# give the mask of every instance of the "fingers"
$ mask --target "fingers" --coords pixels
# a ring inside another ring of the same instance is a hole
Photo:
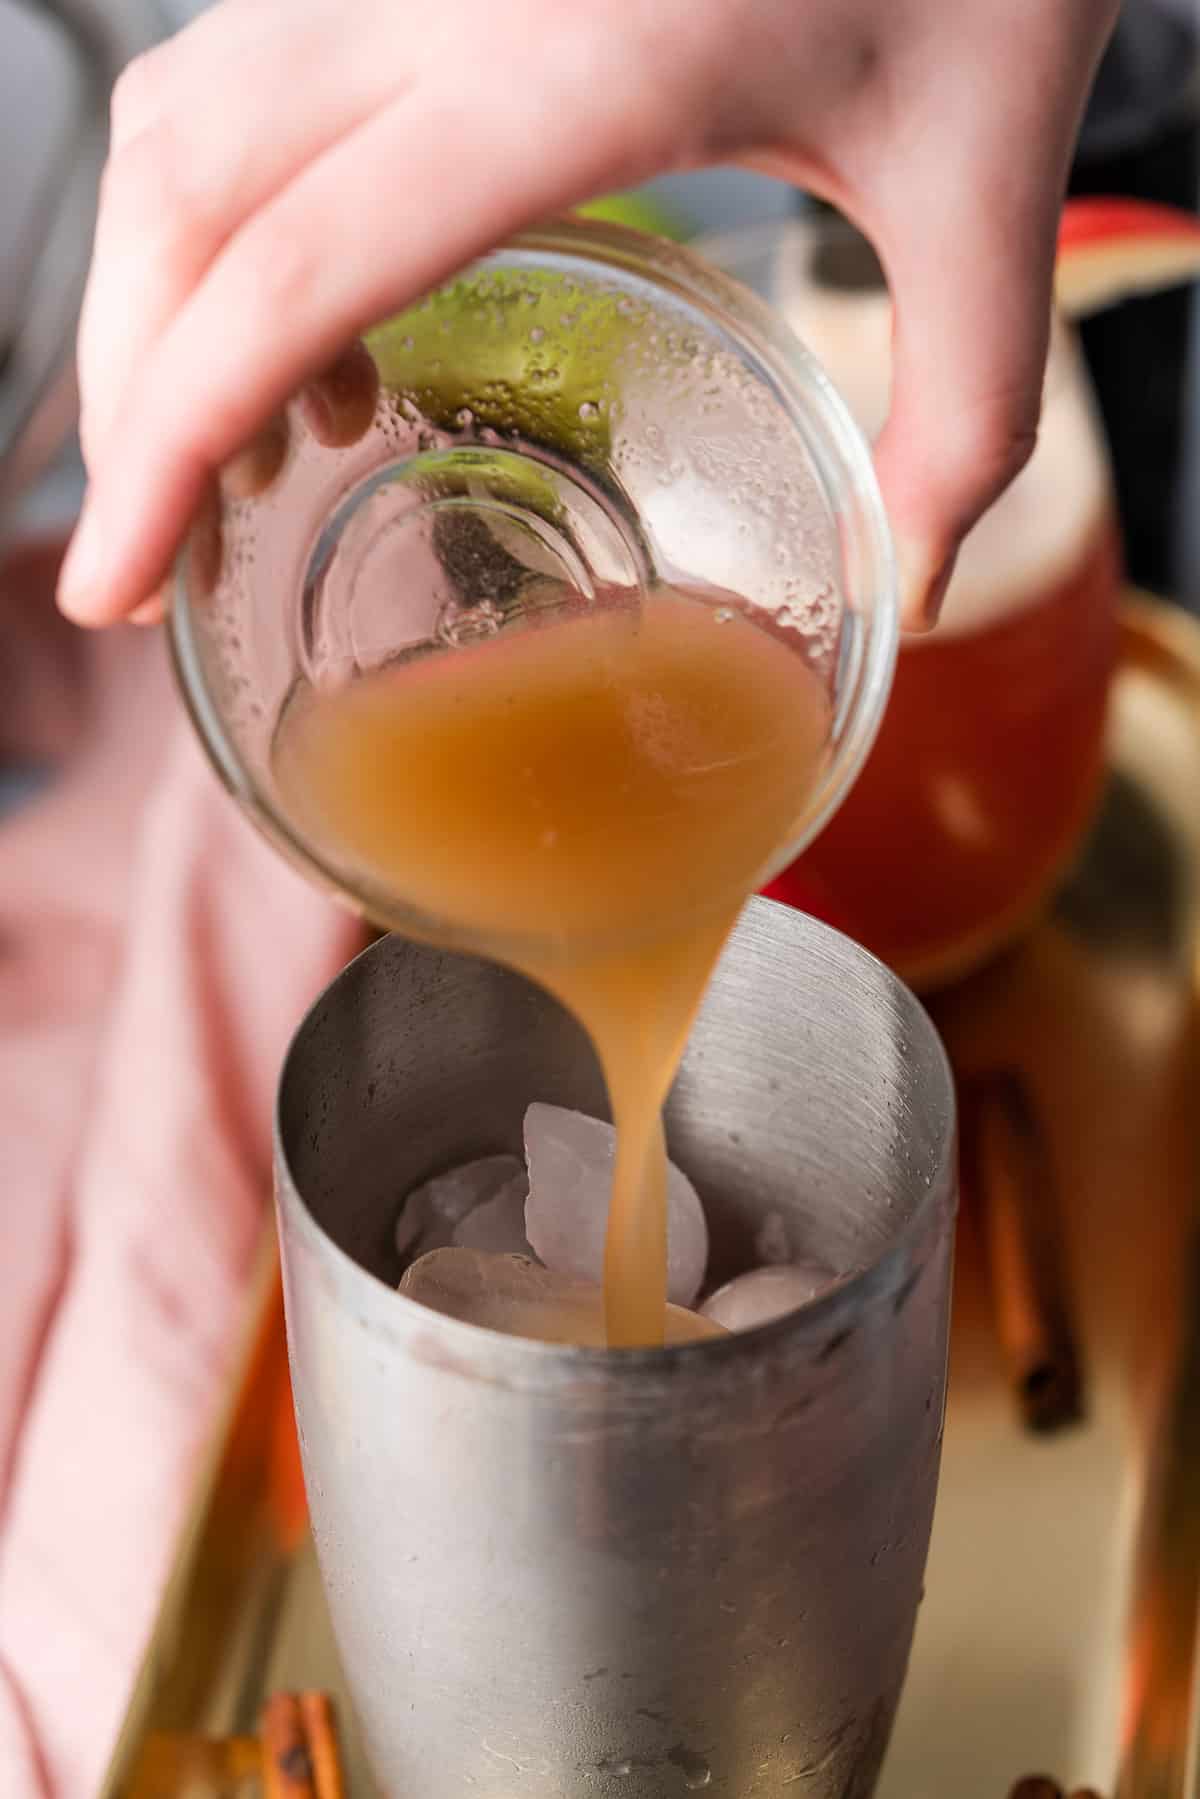
[[[474,77],[452,61],[327,149],[235,231],[127,374],[119,413],[92,465],[92,489],[64,571],[59,602],[79,622],[102,624],[125,615],[163,581],[186,522],[211,476],[314,372],[327,368],[343,344],[367,325],[436,283],[510,231],[610,184],[636,178],[662,160],[662,109],[646,104],[630,112],[605,43],[574,44],[566,28],[544,46],[552,65],[537,72],[527,106],[494,106],[497,66],[481,57]],[[319,410],[338,386],[325,381],[312,403]],[[586,132],[577,127],[584,110],[590,111]]]
[[[319,443],[328,448],[347,447],[364,435],[374,416],[379,384],[375,363],[363,344],[355,343],[327,369],[310,381],[299,397],[298,406],[307,426]]]
[[[957,188],[926,216],[914,216],[905,235],[892,244],[886,261],[894,302],[893,383],[889,418],[876,450],[876,464],[896,539],[901,578],[902,624],[909,629],[924,629],[935,623],[962,537],[1025,463],[1036,441],[1050,315],[1056,210],[1038,195],[1023,196],[1012,208],[979,205],[978,192]]]
[[[418,11],[414,0],[356,0],[351,26],[344,0],[289,0],[285,22],[278,0],[225,0],[128,73],[115,95],[113,140],[80,339],[81,430],[93,488],[63,573],[62,607],[83,623],[102,623],[130,613],[158,589],[193,507],[210,504],[218,468],[227,498],[254,493],[276,478],[288,451],[284,403],[307,380],[301,412],[320,442],[348,443],[368,427],[376,399],[370,358],[341,346],[516,228],[603,190],[720,152],[766,155],[847,200],[882,252],[897,305],[893,409],[876,457],[907,573],[906,624],[930,622],[963,534],[1033,445],[1048,321],[1056,203],[1079,110],[1117,0],[962,0],[948,15],[942,0],[741,1],[633,0],[555,9],[545,0],[467,0]]]
[[[877,446],[876,463],[897,542],[902,580],[902,624],[924,630],[935,622],[962,537],[1023,466],[1036,442],[1050,320],[1058,218],[1076,126],[1106,31],[1110,0],[1069,0],[1059,9],[1025,7],[1048,39],[1035,47],[1036,81],[1012,59],[1003,16],[994,14],[972,60],[984,67],[991,33],[991,66],[999,72],[992,92],[977,84],[927,97],[923,127],[906,146],[906,154],[887,157],[871,187],[870,204],[894,302],[893,383],[889,419]]]
[[[289,437],[286,414],[278,414],[228,460],[221,469],[221,489],[230,500],[244,500],[254,498],[266,491],[281,471],[287,454]]]
[[[79,341],[81,442],[90,467],[102,452],[131,373],[234,232],[305,165],[389,98],[403,78],[403,59],[380,53],[379,32],[331,29],[327,8],[299,7],[282,37],[278,20],[254,0],[227,0],[178,37],[129,67],[114,90],[111,152],[103,183],[92,268],[83,307]],[[213,106],[229,124],[214,129]]]

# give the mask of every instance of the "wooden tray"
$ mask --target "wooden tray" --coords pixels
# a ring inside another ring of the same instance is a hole
[[[966,1207],[960,1236],[950,1398],[938,1514],[911,1670],[879,1799],[1003,1799],[1018,1776],[1037,1771],[1123,1799],[1194,1799],[1197,1599],[1200,1592],[1200,1260],[1197,1256],[1196,964],[1200,910],[1200,627],[1171,609],[1131,596],[1122,619],[1122,663],[1113,698],[1108,796],[1085,855],[1045,920],[1006,959],[938,999],[933,1008],[961,1075],[999,1063],[1019,1068],[1047,1122],[1061,1205],[1065,1261],[1085,1372],[1086,1419],[1066,1432],[1039,1438],[1022,1428],[998,1343],[976,1223]],[[105,1787],[104,1799],[256,1799],[260,1782],[252,1762],[216,1773],[212,1742],[253,1732],[265,1697],[280,1687],[322,1687],[339,1697],[351,1799],[373,1793],[344,1693],[303,1510],[273,1240],[266,1246],[245,1357],[212,1449]]]

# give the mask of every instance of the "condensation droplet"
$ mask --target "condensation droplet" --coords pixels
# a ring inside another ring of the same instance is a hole
[[[704,1757],[688,1749],[681,1744],[676,1746],[669,1754],[668,1759],[671,1764],[680,1770],[684,1777],[684,1786],[691,1791],[703,1790],[711,1784],[712,1776],[710,1767]]]
[[[455,647],[459,647],[494,636],[499,630],[503,621],[502,613],[493,601],[487,600],[465,609],[453,601],[445,605],[439,615],[435,629],[438,640]]]
[[[599,408],[593,401],[584,401],[579,405],[578,412],[579,418],[585,422],[595,420],[599,415]]]

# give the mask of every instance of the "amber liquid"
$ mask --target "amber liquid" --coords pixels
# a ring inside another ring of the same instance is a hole
[[[334,847],[349,886],[371,885],[379,916],[425,938],[479,951],[525,972],[559,997],[589,1032],[603,1067],[618,1138],[605,1268],[606,1324],[614,1347],[662,1343],[666,1294],[665,1153],[661,1111],[708,977],[738,912],[774,851],[796,834],[823,766],[830,718],[824,689],[799,656],[737,611],[659,589],[647,606],[603,606],[369,675],[335,693],[301,695],[278,734],[275,774],[290,805],[318,840]]]
[[[1115,650],[1120,563],[1114,532],[1099,530],[1073,572],[1007,616],[978,630],[913,642],[902,650],[887,711],[867,765],[837,815],[794,869],[798,895],[812,876],[834,898],[842,925],[915,985],[931,984],[962,972],[988,955],[1029,920],[1075,850],[1092,814],[1102,775],[1106,706]],[[785,897],[787,877],[772,890]]]

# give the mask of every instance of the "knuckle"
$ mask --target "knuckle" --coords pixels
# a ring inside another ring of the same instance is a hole
[[[106,224],[150,251],[171,260],[179,247],[206,234],[209,222],[198,191],[186,172],[188,165],[174,128],[167,122],[152,123],[116,149],[109,159],[102,179],[101,212]]]
[[[981,402],[962,415],[952,443],[944,446],[950,452],[949,463],[964,486],[964,509],[975,516],[993,503],[1025,466],[1035,449],[1038,437],[1038,415],[1036,407],[1032,411],[1023,403],[1000,397]]]
[[[238,270],[239,299],[246,307],[246,315],[273,321],[311,315],[313,295],[318,291],[324,258],[320,245],[313,245],[307,232],[283,219],[268,218],[259,223]]]
[[[121,70],[113,86],[110,103],[110,127],[112,144],[116,146],[139,134],[162,111],[165,80],[166,46],[158,46],[135,57]]]
[[[206,393],[204,406],[188,424],[189,448],[197,465],[213,476],[218,476],[221,469],[240,454],[251,438],[258,420],[246,397],[247,383],[225,376]]]
[[[148,126],[114,149],[107,162],[103,178],[103,203],[110,212],[146,214],[160,207],[169,207],[176,197],[172,191],[174,177],[163,140],[165,134],[160,126]]]
[[[1003,408],[993,413],[985,413],[978,425],[974,448],[980,479],[991,487],[989,497],[995,497],[1023,468],[1034,451],[1038,436],[1038,418],[1026,419]]]

